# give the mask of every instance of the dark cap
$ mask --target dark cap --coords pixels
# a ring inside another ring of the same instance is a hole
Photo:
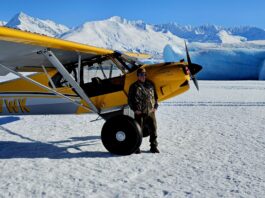
[[[143,68],[139,68],[137,71],[137,75],[141,73],[146,73],[146,70]]]

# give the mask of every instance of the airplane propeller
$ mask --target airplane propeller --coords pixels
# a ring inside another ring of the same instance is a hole
[[[188,64],[188,68],[190,72],[190,76],[192,80],[194,83],[194,84],[198,91],[199,91],[199,87],[198,82],[195,75],[196,74],[202,69],[202,66],[197,64],[192,63],[191,60],[188,49],[185,41],[185,47],[187,59]]]

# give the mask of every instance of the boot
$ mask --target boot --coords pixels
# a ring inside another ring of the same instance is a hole
[[[156,146],[151,146],[150,151],[152,153],[160,153],[160,152]]]

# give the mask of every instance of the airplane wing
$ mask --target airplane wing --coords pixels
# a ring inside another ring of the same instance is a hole
[[[39,52],[49,48],[53,52],[63,65],[72,63],[77,61],[79,55],[81,55],[82,59],[89,59],[99,55],[105,55],[114,53],[114,51],[112,50],[96,47],[91,46],[46,36],[5,27],[0,27],[0,63],[9,67],[15,70],[19,71],[19,68],[26,67],[30,68],[39,67],[42,65],[46,67],[54,67],[43,55],[38,53]],[[149,56],[144,54],[129,53],[125,54],[131,57],[142,58],[146,58]],[[0,70],[0,75],[6,75],[6,73]]]

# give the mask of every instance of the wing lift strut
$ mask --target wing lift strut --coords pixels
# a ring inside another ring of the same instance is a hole
[[[97,113],[100,117],[100,113],[96,106],[93,103],[88,97],[83,90],[79,85],[73,78],[65,68],[62,64],[53,53],[52,51],[48,50],[44,50],[37,53],[42,54],[53,64],[53,65],[60,73],[69,83],[75,90],[80,97],[82,99],[90,106],[88,107],[86,106],[81,103],[80,102],[73,99],[60,93],[55,90],[44,85],[26,76],[25,76],[18,72],[12,69],[11,68],[0,63],[0,67],[1,67],[5,70],[14,74],[19,77],[28,81],[40,87],[53,93],[58,96],[62,97],[68,100],[69,100],[78,106],[80,106],[85,109],[92,112]]]

